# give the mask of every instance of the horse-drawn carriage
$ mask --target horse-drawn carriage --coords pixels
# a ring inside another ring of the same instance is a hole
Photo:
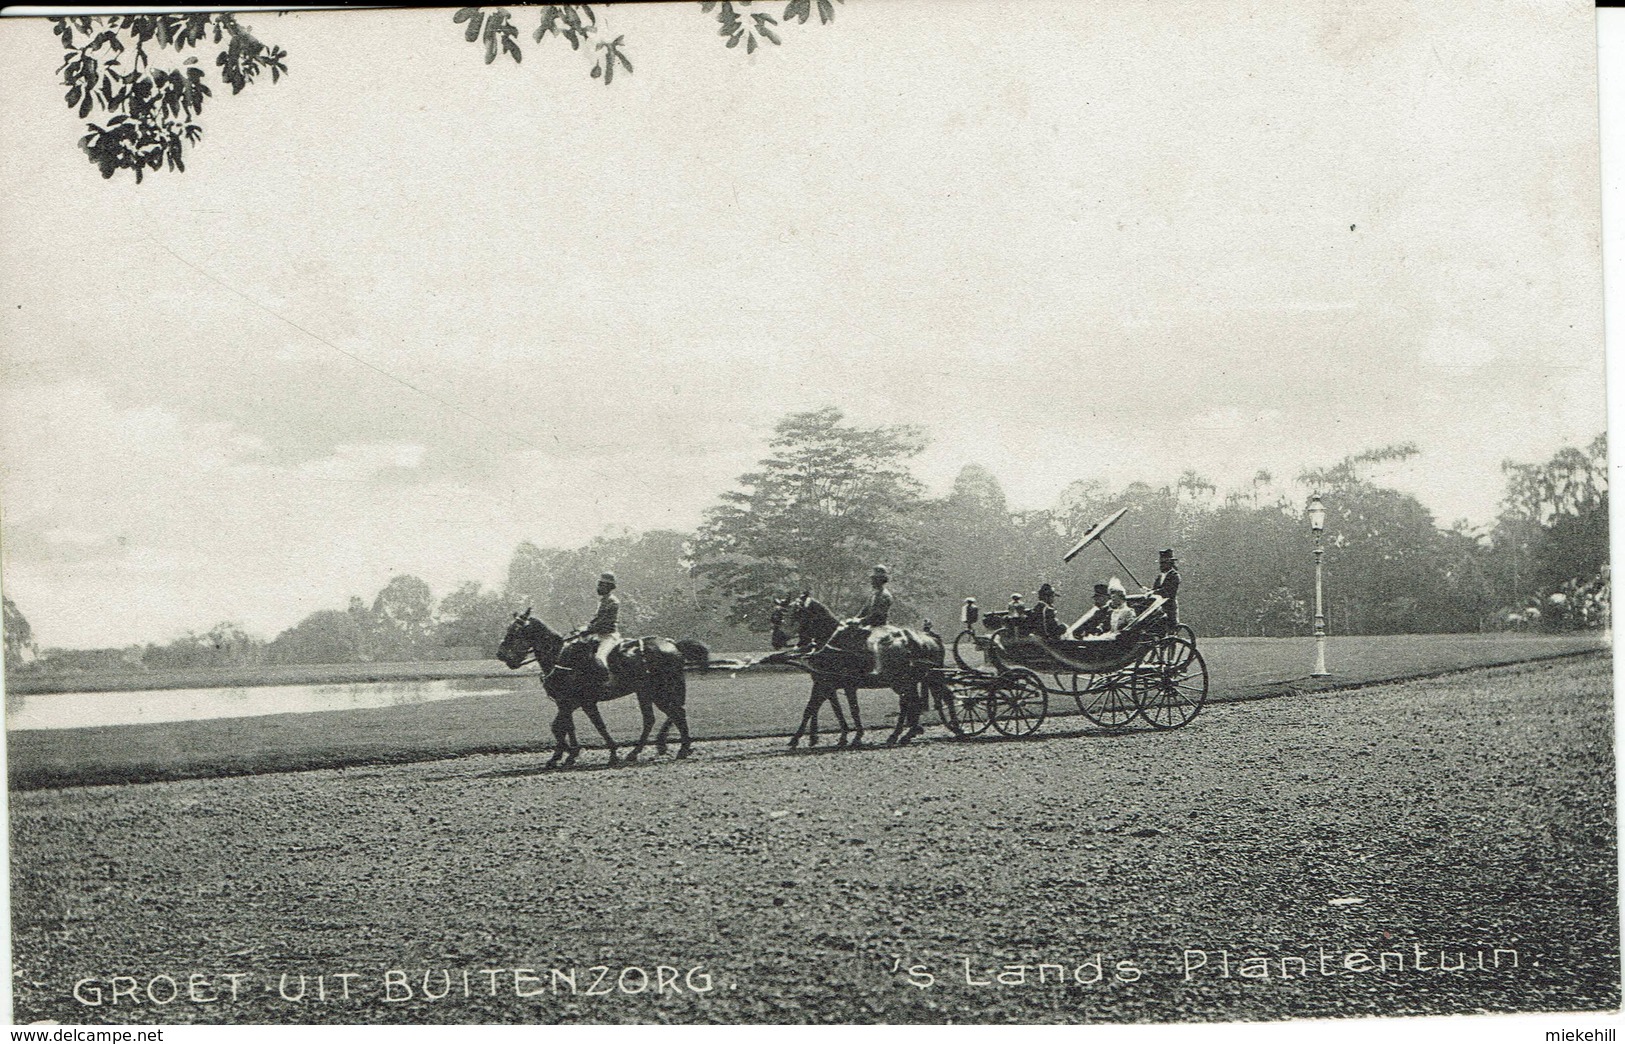
[[[526,611],[513,619],[498,656],[514,670],[532,661],[541,668],[544,688],[559,707],[552,727],[557,741],[549,766],[573,763],[581,748],[574,731],[574,710],[585,712],[616,763],[618,751],[597,709],[598,703],[636,693],[644,727],[628,758],[635,761],[651,737],[656,708],[667,716],[654,740],[663,754],[669,728],[678,729],[681,757],[690,751],[685,708],[687,671],[737,670],[775,663],[798,668],[812,675],[813,691],[790,745],[795,747],[805,732],[816,743],[818,710],[827,703],[835,713],[845,747],[849,730],[836,693],[844,691],[852,717],[854,745],[863,741],[857,694],[860,689],[890,688],[899,695],[899,710],[887,744],[905,744],[923,731],[922,714],[934,704],[941,722],[957,737],[968,738],[993,730],[1010,737],[1028,736],[1044,723],[1052,697],[1072,697],[1080,714],[1101,727],[1123,727],[1137,718],[1158,729],[1180,728],[1195,718],[1206,699],[1209,675],[1190,628],[1171,624],[1165,598],[1152,594],[1127,599],[1136,614],[1131,622],[1102,637],[1055,638],[1029,614],[995,612],[982,619],[968,602],[963,630],[949,647],[927,624],[919,631],[898,627],[869,628],[840,619],[806,593],[792,604],[781,603],[774,630],[791,621],[798,631],[794,646],[751,661],[717,661],[700,644],[649,637],[622,641],[609,654],[607,683],[594,669],[592,645],[555,632]],[[1125,513],[1121,510],[1090,529],[1064,558],[1065,562],[1095,542],[1110,553],[1100,536]]]
[[[1050,697],[1072,698],[1079,713],[1100,727],[1123,727],[1138,718],[1157,729],[1173,729],[1188,724],[1201,710],[1208,691],[1208,672],[1190,627],[1170,622],[1164,597],[1153,594],[1126,599],[1136,616],[1127,626],[1107,635],[1073,638],[1049,636],[1037,614],[1014,612],[990,613],[982,619],[973,601],[967,600],[962,630],[951,646],[957,669],[945,668],[938,675],[948,693],[935,701],[943,724],[958,737],[971,737],[993,729],[1007,736],[1026,736],[1041,726],[1048,715]],[[1121,510],[1091,528],[1063,559],[1071,562],[1085,547],[1098,543],[1109,552],[1101,537],[1125,512]],[[977,633],[979,621],[989,633]]]

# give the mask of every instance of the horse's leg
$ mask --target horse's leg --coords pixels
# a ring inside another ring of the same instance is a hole
[[[657,754],[664,756],[667,752],[667,736],[673,724],[673,715],[662,706],[662,710],[666,712],[666,717],[656,735]]]
[[[628,756],[628,762],[635,762],[645,747],[654,724],[654,706],[650,696],[641,689],[636,693],[643,722],[643,728],[639,739]]]
[[[577,731],[577,725],[575,714],[579,707],[573,707],[568,717],[567,725],[569,734],[571,749],[566,761],[566,767],[572,767],[576,762],[584,749],[580,743]]]
[[[852,747],[862,746],[864,729],[861,720],[858,698],[858,690],[856,686],[848,686],[845,690],[853,725],[854,733],[851,743]]]
[[[679,749],[677,754],[677,758],[687,758],[691,753],[691,740],[686,719],[686,708],[678,705],[671,719],[676,722],[680,739]]]
[[[609,752],[609,764],[613,766],[620,763],[617,747],[608,731],[596,702],[586,702],[582,709],[603,739]]]
[[[809,727],[815,720],[816,710],[821,698],[819,683],[815,680],[808,701],[797,729],[790,739],[788,745],[792,750],[797,747],[803,735],[808,731]]]
[[[893,746],[897,745],[900,737],[904,730],[907,718],[907,697],[900,688],[894,687],[893,691],[897,693],[899,700],[899,704],[895,727],[884,742],[886,746]]]
[[[562,705],[557,705],[555,715],[551,727],[555,740],[555,744],[552,756],[545,767],[548,769],[556,768],[563,757],[569,752],[570,746],[569,732],[565,724],[566,712]]]
[[[839,689],[833,683],[827,688],[826,699],[835,716],[842,735],[836,745],[836,749],[845,749],[849,744],[849,729],[846,717],[841,707]]]
[[[923,683],[915,682],[909,689],[900,706],[904,711],[907,727],[900,741],[900,745],[905,745],[924,731],[920,722],[926,699]]]
[[[688,757],[691,743],[686,724],[686,677],[679,674],[674,679],[658,681],[651,691],[652,702],[666,715],[659,734],[659,751],[665,753],[664,741],[667,730],[675,724],[679,731],[680,741],[678,757]]]

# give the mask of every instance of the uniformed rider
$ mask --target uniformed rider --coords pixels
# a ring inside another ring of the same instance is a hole
[[[595,659],[602,671],[602,677],[607,680],[609,676],[608,653],[620,640],[618,629],[618,615],[620,604],[613,592],[617,586],[614,573],[606,572],[601,574],[597,587],[599,603],[596,613],[592,619],[581,631],[582,637],[596,642]]]
[[[872,627],[879,627],[887,625],[893,599],[886,587],[890,579],[888,569],[883,565],[877,565],[872,572],[870,580],[873,591],[869,600],[854,621],[861,626]]]

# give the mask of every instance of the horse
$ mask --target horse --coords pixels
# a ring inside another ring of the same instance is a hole
[[[596,642],[571,641],[550,628],[527,609],[513,618],[498,650],[498,658],[516,671],[533,657],[541,669],[543,687],[558,709],[551,726],[555,739],[554,754],[545,767],[573,766],[581,750],[575,731],[574,712],[582,710],[601,735],[609,751],[609,765],[619,764],[618,750],[603,721],[597,704],[636,693],[644,730],[626,760],[634,763],[648,742],[656,706],[667,716],[656,738],[657,753],[666,754],[668,729],[675,724],[680,738],[679,759],[692,753],[685,708],[686,692],[685,663],[704,662],[709,653],[698,642],[674,642],[657,636],[621,641],[607,655],[611,675],[607,684],[601,680],[600,668],[595,662]]]
[[[944,645],[927,620],[922,631],[890,626],[872,628],[840,621],[806,591],[789,606],[789,617],[798,627],[797,651],[773,658],[803,668],[813,676],[813,688],[800,725],[788,744],[794,749],[805,732],[809,737],[809,746],[816,745],[818,709],[827,701],[835,712],[842,734],[837,748],[848,746],[847,725],[836,692],[844,689],[855,730],[850,746],[862,744],[863,730],[857,699],[858,688],[892,688],[899,696],[898,721],[886,745],[904,745],[924,731],[919,718],[926,705],[925,687],[935,684],[929,672],[944,665]]]

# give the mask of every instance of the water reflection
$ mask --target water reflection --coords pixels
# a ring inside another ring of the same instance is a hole
[[[5,694],[5,726],[8,731],[151,723],[400,706],[441,701],[492,692],[512,692],[518,685],[517,680],[489,678],[464,678],[444,680],[235,687],[25,695]]]

